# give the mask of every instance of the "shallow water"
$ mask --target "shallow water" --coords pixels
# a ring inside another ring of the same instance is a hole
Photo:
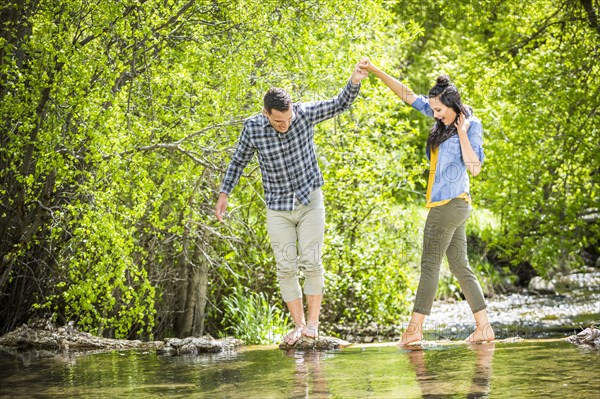
[[[600,381],[598,377],[600,352],[582,349],[562,341],[533,342],[468,345],[451,344],[428,347],[422,350],[400,350],[391,345],[353,347],[327,352],[286,352],[272,348],[249,349],[230,353],[189,357],[162,357],[152,353],[122,352],[39,359],[32,354],[10,354],[0,351],[0,398],[260,398],[466,398],[595,398],[600,396]]]

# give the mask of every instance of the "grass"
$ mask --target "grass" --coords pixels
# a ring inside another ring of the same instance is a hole
[[[289,320],[280,309],[271,303],[271,299],[264,293],[248,292],[241,288],[234,288],[232,295],[224,299],[225,311],[223,323],[227,326],[226,331],[232,334],[237,338],[242,340],[248,345],[254,344],[267,345],[279,342],[288,329]]]

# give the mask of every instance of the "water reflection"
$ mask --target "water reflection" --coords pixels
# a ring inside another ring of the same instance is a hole
[[[472,378],[470,392],[467,398],[483,398],[488,396],[490,390],[492,371],[492,360],[495,349],[495,343],[486,343],[488,344],[474,345],[470,345],[469,348],[477,353],[475,372]]]
[[[308,351],[304,352],[300,351],[288,351],[285,356],[293,357],[295,361],[295,383],[289,397],[291,399],[309,398],[322,399],[331,397],[327,384],[324,369],[324,360],[329,354],[317,351]]]
[[[34,359],[31,355],[7,353],[0,348],[0,398],[121,398],[142,399],[167,397],[192,399],[225,398],[235,399],[266,398],[278,399],[299,398],[481,398],[487,397],[535,399],[540,398],[597,398],[600,391],[598,376],[599,352],[581,349],[565,342],[538,342],[484,344],[469,346],[456,344],[425,346],[426,350],[412,351],[399,350],[392,345],[358,347],[328,352],[307,351],[251,350],[228,354],[200,356],[165,357],[134,352],[118,352],[76,357],[65,361],[55,357]]]
[[[457,397],[455,390],[457,386],[462,384],[455,380],[455,374],[451,372],[449,381],[440,380],[439,375],[444,373],[444,369],[455,368],[456,359],[448,359],[448,363],[442,364],[436,363],[434,367],[428,367],[427,360],[444,360],[437,355],[431,359],[425,359],[426,351],[418,348],[408,351],[407,350],[406,354],[416,373],[416,378],[422,393],[422,398],[440,398]],[[486,343],[488,344],[470,345],[467,347],[476,354],[475,369],[471,380],[469,389],[465,397],[471,399],[488,397],[490,390],[492,371],[492,360],[495,349],[495,343]]]

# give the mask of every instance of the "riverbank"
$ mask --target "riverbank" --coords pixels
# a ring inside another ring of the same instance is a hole
[[[600,273],[576,274],[556,281],[553,290],[543,294],[530,290],[492,297],[488,301],[488,311],[498,340],[519,338],[530,340],[555,338],[563,340],[581,333],[594,324],[600,326]],[[244,343],[234,338],[214,339],[210,337],[167,338],[161,341],[149,341],[108,339],[77,331],[72,325],[57,327],[46,322],[34,327],[23,325],[0,338],[0,345],[12,351],[38,350],[40,355],[58,353],[82,353],[131,350],[150,351],[163,355],[195,355],[205,353],[216,353],[237,348]],[[327,330],[323,329],[320,341],[309,340],[294,348],[306,350],[313,349],[322,350],[335,349],[355,344],[382,344],[396,342],[406,326],[406,322],[391,326],[381,326],[335,325]],[[460,342],[470,334],[474,328],[471,312],[466,301],[436,302],[424,326],[425,340],[431,343]],[[292,349],[285,345],[280,345],[280,349]],[[576,343],[577,339],[573,337],[572,342]],[[590,340],[596,342],[595,336]]]
[[[591,325],[600,325],[600,272],[580,273],[560,277],[552,283],[552,289],[541,293],[536,289],[522,289],[517,292],[499,295],[487,299],[488,305],[488,313],[498,339],[502,339],[516,336],[528,339],[557,338],[564,338],[578,333]],[[426,338],[433,341],[442,340],[463,340],[474,330],[474,322],[472,314],[466,301],[435,301],[430,317],[426,318],[424,329]],[[350,342],[372,343],[398,340],[408,323],[408,315],[400,324],[392,326],[383,326],[372,324],[367,326],[353,325],[333,325],[330,333]]]

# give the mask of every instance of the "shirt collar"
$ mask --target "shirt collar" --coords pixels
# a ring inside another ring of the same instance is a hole
[[[290,129],[293,124],[297,118],[297,113],[296,104],[292,104],[292,120],[290,124]],[[267,117],[261,112],[260,114],[262,118],[262,126],[265,127],[270,126],[272,127]],[[273,127],[273,131],[274,130],[278,133],[280,133],[275,130]]]
[[[265,115],[261,113],[260,116],[261,114],[262,120],[262,126],[264,127],[271,126],[270,123],[268,119]]]

